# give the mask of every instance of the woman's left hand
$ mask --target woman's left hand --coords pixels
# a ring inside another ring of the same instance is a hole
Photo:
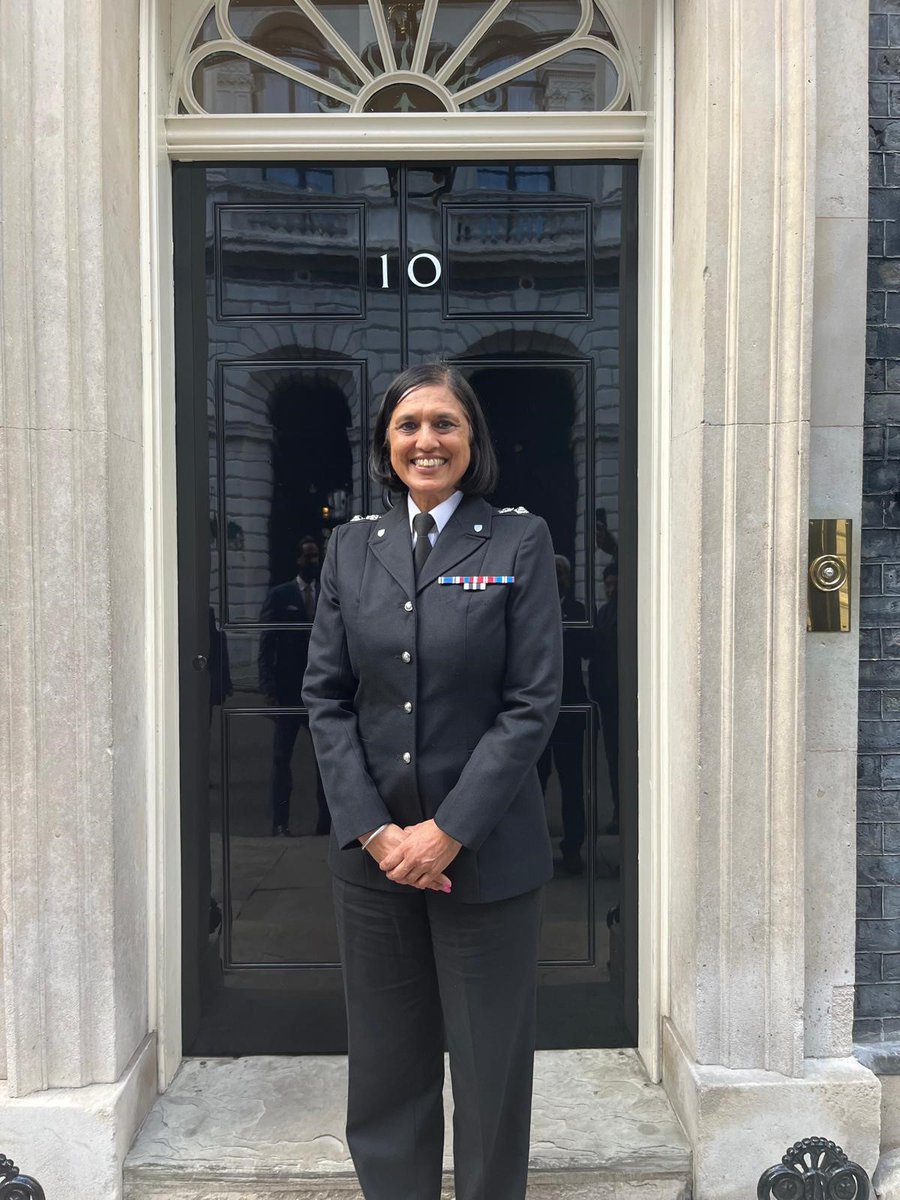
[[[418,824],[406,827],[404,840],[380,861],[380,868],[393,882],[415,886],[421,880],[441,874],[457,855],[461,847],[461,843],[442,831],[431,818]]]

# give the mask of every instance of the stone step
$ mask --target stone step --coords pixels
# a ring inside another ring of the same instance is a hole
[[[341,1057],[308,1056],[186,1060],[167,1092],[155,1103],[125,1163],[125,1200],[339,1200],[359,1200],[361,1195],[346,1147],[343,1130],[347,1061]],[[634,1050],[565,1050],[539,1052],[536,1058],[529,1199],[538,1200],[689,1200],[692,1162],[689,1145],[661,1087],[648,1081]],[[445,1197],[453,1197],[449,1133],[445,1154]],[[449,1132],[451,1106],[448,1084],[445,1095]]]
[[[900,1150],[894,1149],[881,1154],[875,1173],[873,1177],[873,1185],[879,1200],[900,1200]]]

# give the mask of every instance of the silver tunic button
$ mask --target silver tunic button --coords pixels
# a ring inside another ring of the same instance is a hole
[[[384,537],[386,531],[383,529],[379,529],[377,532],[377,536],[380,537]]]
[[[407,701],[404,705],[404,709],[407,713],[411,713],[413,710],[413,706],[411,702]]]
[[[411,654],[407,651],[402,651],[401,658],[404,663],[411,663]]]
[[[405,602],[404,607],[405,611],[410,612],[413,610],[413,604],[409,600]]]
[[[404,763],[409,764],[411,761],[411,756],[410,752],[404,752],[403,759]]]

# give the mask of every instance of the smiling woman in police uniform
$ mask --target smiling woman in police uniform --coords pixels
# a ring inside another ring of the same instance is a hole
[[[535,994],[541,887],[552,877],[552,856],[536,763],[557,717],[561,684],[561,627],[553,551],[546,523],[523,509],[495,509],[482,497],[496,486],[497,464],[480,404],[460,373],[444,363],[409,368],[387,390],[376,421],[371,466],[373,477],[403,497],[385,516],[356,519],[334,531],[323,568],[303,693],[333,826],[330,856],[347,1003],[349,1038],[348,1143],[366,1200],[438,1200],[441,1187],[443,1047],[446,1032],[453,1086],[456,1200],[522,1200],[526,1187],[535,1029]]]

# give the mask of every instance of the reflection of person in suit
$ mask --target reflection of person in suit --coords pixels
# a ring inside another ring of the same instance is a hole
[[[589,692],[599,710],[604,750],[608,769],[613,806],[613,818],[605,829],[608,834],[618,834],[620,809],[619,782],[619,716],[617,594],[618,580],[618,561],[614,559],[604,567],[603,578],[606,602],[598,608],[595,621],[593,643],[589,667]]]
[[[265,630],[261,635],[258,659],[259,687],[270,707],[298,707],[302,705],[301,686],[306,663],[307,637],[299,629]],[[311,625],[315,615],[319,587],[320,555],[318,544],[310,535],[301,539],[297,547],[297,576],[292,580],[274,587],[268,593],[260,615],[260,624]],[[293,786],[291,763],[295,744],[305,718],[296,713],[281,713],[274,716],[273,766],[271,790],[272,834],[289,836],[290,802]],[[330,830],[330,821],[320,776],[316,771],[318,814],[316,834],[325,834]]]
[[[522,510],[496,510],[482,498],[496,486],[496,461],[483,413],[468,383],[444,363],[410,368],[389,386],[375,424],[371,474],[403,497],[388,514],[336,528],[325,561],[303,692],[334,825],[329,856],[346,993],[349,1040],[348,1141],[365,1200],[438,1200],[441,1191],[443,1047],[446,1032],[454,1094],[455,1194],[462,1199],[523,1200],[527,1178],[541,889],[552,876],[552,855],[536,763],[558,714],[562,674],[559,602],[549,530],[543,520]],[[464,589],[464,577],[489,577],[491,581]]]
[[[584,775],[584,728],[579,714],[563,714],[559,717],[547,747],[538,762],[538,773],[545,793],[553,764],[556,768],[561,792],[563,835],[560,845],[563,867],[570,874],[581,874],[585,870],[580,850],[585,839]],[[582,661],[591,655],[591,637],[588,628],[563,628],[563,670],[562,703],[566,705],[586,705],[588,701],[582,670]],[[557,555],[555,559],[562,622],[586,622],[585,606],[571,596],[571,564],[565,556]]]

